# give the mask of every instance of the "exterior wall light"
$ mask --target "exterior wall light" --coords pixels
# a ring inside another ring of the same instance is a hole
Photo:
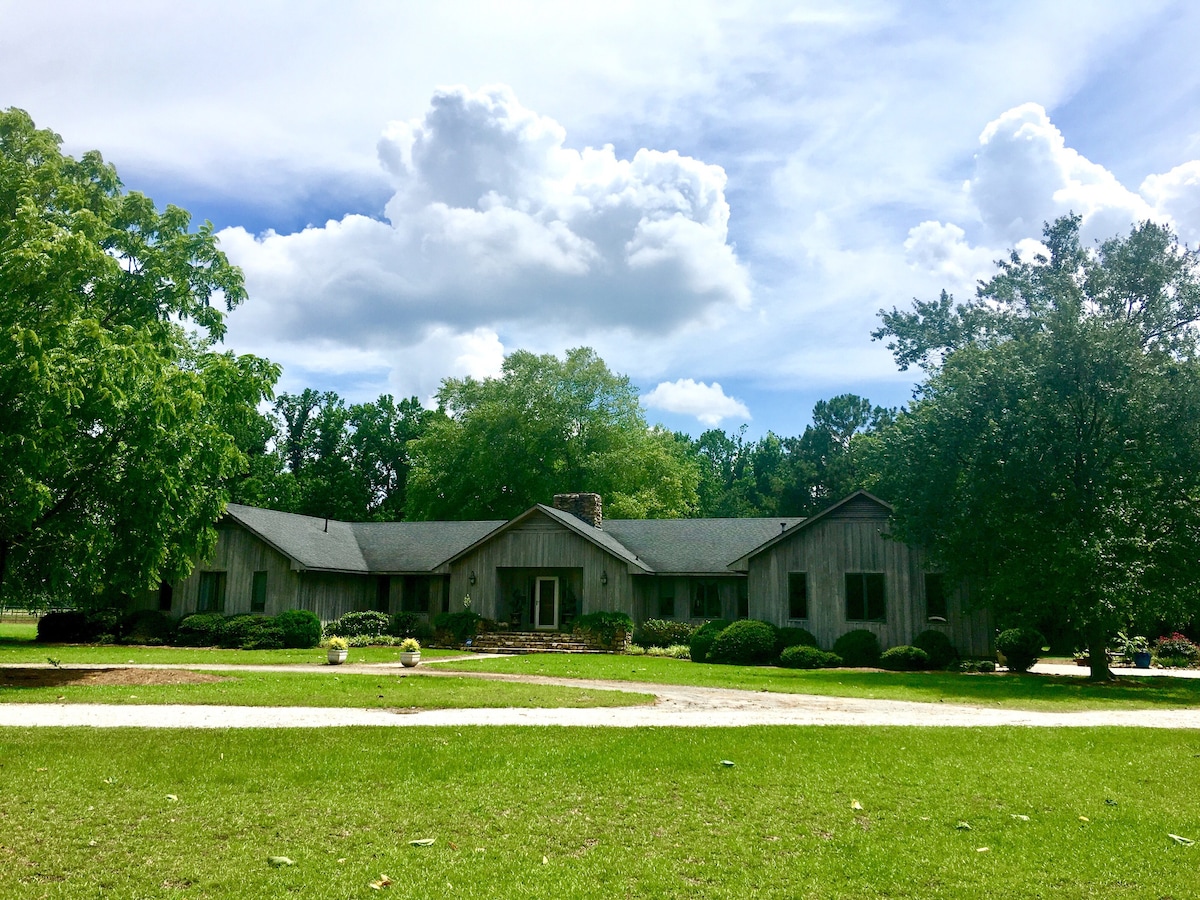
[[[468,580],[471,585],[475,585],[477,580],[474,570],[470,571]]]
[[[603,569],[600,578],[600,583],[607,586],[608,580],[607,572]]]

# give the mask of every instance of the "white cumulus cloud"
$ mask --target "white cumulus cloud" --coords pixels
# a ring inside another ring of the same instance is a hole
[[[617,329],[630,333],[661,334],[703,318],[712,308],[747,308],[751,301],[751,279],[727,240],[729,211],[722,168],[670,151],[639,149],[630,160],[618,158],[612,146],[576,150],[566,146],[566,132],[557,122],[523,107],[506,86],[473,92],[462,87],[437,91],[423,119],[389,124],[378,145],[379,159],[397,186],[381,220],[355,214],[295,233],[252,235],[238,227],[220,232],[223,249],[244,269],[254,305],[268,310],[275,334],[301,341],[314,334],[355,346],[413,346],[438,328],[467,333],[481,327],[510,334],[558,325],[579,334]]]
[[[724,419],[733,418],[747,420],[751,418],[750,411],[741,401],[726,395],[718,382],[707,384],[688,378],[669,382],[662,382],[642,397],[643,404],[649,408],[693,416],[703,424],[715,427]]]

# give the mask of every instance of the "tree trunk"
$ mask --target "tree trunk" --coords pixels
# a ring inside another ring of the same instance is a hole
[[[1088,649],[1090,665],[1090,681],[1111,681],[1113,677],[1108,666],[1107,643],[1107,637],[1102,629],[1092,629],[1088,636]]]

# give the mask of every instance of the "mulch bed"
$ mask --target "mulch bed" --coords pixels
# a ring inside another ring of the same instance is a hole
[[[107,685],[130,686],[194,684],[226,681],[226,677],[200,672],[179,670],[114,668],[0,668],[0,687],[28,688],[73,685]]]

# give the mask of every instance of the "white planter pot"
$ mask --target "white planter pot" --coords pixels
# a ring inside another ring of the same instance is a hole
[[[403,651],[400,655],[400,661],[404,667],[414,667],[418,665],[421,656],[420,651]]]
[[[329,649],[327,658],[330,665],[339,665],[345,662],[348,656],[348,650],[342,649]]]

